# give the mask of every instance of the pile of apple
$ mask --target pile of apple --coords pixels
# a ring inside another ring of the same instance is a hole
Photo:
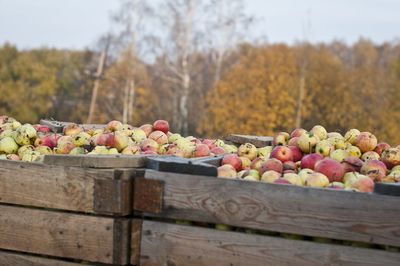
[[[228,178],[267,182],[268,183],[287,184],[312,187],[350,190],[362,192],[372,192],[376,182],[385,182],[389,183],[400,182],[400,146],[392,147],[386,143],[378,143],[377,138],[369,132],[361,132],[355,128],[346,132],[344,136],[336,132],[328,133],[324,127],[317,125],[308,132],[303,129],[295,129],[291,134],[280,132],[274,136],[273,145],[257,149],[254,145],[247,143],[239,147],[237,154],[231,154],[223,156],[222,165],[218,169],[218,176]]]
[[[216,140],[206,139],[202,140],[191,136],[187,137],[183,137],[179,134],[174,134],[169,131],[169,125],[167,121],[163,120],[156,120],[153,125],[146,124],[139,127],[135,127],[116,121],[111,121],[103,128],[96,128],[86,129],[76,124],[70,124],[64,128],[63,134],[52,133],[50,127],[43,125],[38,125],[22,124],[11,117],[5,116],[0,116],[0,159],[31,161],[40,161],[44,155],[55,154],[68,154],[72,155],[85,154],[104,155],[117,154],[134,155],[138,154],[157,155],[170,155],[188,158],[211,156],[238,151],[235,146],[226,144],[221,140]]]

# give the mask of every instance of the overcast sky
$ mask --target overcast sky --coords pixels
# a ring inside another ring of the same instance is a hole
[[[265,36],[269,42],[284,42],[291,43],[305,37],[312,42],[329,41],[336,39],[351,43],[362,37],[368,38],[378,43],[400,39],[400,0],[244,0],[249,14],[252,14],[259,18],[259,22],[251,30],[252,37]],[[11,42],[21,48],[30,48],[44,46],[62,48],[71,48],[78,49],[92,46],[97,37],[109,29],[109,13],[118,7],[119,0],[0,0],[0,43]]]

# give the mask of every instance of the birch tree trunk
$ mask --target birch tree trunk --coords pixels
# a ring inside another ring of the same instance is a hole
[[[133,124],[131,123],[137,122],[132,120],[133,118],[134,107],[135,91],[135,79],[133,78],[129,83],[128,103],[128,118],[127,122]]]
[[[122,122],[124,124],[126,124],[128,121],[128,117],[129,99],[129,93],[130,89],[129,86],[129,82],[126,82],[124,89],[123,109]]]
[[[95,109],[96,102],[98,93],[100,78],[103,72],[103,69],[106,58],[106,50],[108,49],[106,49],[101,52],[101,53],[99,62],[96,74],[96,78],[94,83],[94,87],[92,93],[91,100],[88,117],[87,119],[87,123],[90,124],[94,121],[93,120]]]
[[[195,8],[194,4],[195,0],[188,0],[187,5],[187,12],[182,34],[178,35],[181,40],[177,40],[180,44],[182,54],[181,57],[181,72],[182,70],[181,79],[181,87],[179,103],[180,128],[180,132],[184,135],[188,135],[189,127],[189,116],[188,99],[190,94],[191,84],[191,79],[189,67],[189,58],[191,50],[191,46],[193,30],[193,20]]]

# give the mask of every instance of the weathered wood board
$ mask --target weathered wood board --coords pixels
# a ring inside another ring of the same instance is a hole
[[[43,163],[49,165],[70,166],[90,168],[142,168],[146,166],[148,156],[142,155],[124,155],[120,154],[116,155],[91,155],[85,154],[87,155],[45,155]]]
[[[265,136],[242,135],[237,134],[231,134],[224,138],[224,139],[233,143],[238,144],[250,143],[256,146],[257,147],[261,147],[268,146],[272,145],[273,137]]]
[[[145,179],[158,180],[163,183],[162,209],[159,213],[146,213],[145,215],[167,218],[204,222],[228,224],[233,226],[288,233],[312,236],[396,246],[400,246],[400,206],[398,197],[374,194],[311,188],[237,180],[231,180],[202,176],[185,175],[147,170],[145,174]]]
[[[71,262],[49,258],[41,257],[18,253],[4,251],[0,251],[0,265],[3,266],[81,266],[86,264],[84,264]],[[92,263],[88,265],[93,265]]]
[[[111,264],[124,265],[129,264],[130,236],[130,220],[121,218],[111,218],[35,209],[29,208],[0,205],[0,249],[4,249],[23,252],[53,256],[57,257],[78,259],[87,261]]]
[[[315,243],[306,241],[292,240],[280,238],[233,232],[228,232],[205,228],[179,225],[149,221],[144,221],[142,225],[141,245],[140,266],[175,265],[208,266],[212,265],[229,266],[288,265],[304,266],[327,265],[392,266],[399,265],[400,259],[400,253],[330,244]]]
[[[4,203],[31,206],[57,209],[91,213],[95,213],[115,215],[127,215],[132,213],[132,179],[140,169],[125,170],[103,169],[93,169],[77,167],[68,167],[48,165],[37,163],[30,163],[10,161],[0,161],[0,203]]]

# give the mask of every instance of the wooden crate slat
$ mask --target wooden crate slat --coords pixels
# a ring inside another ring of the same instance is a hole
[[[142,225],[143,220],[137,219],[133,219],[131,223],[132,228],[131,233],[131,256],[130,261],[131,265],[140,265],[141,245]]]
[[[0,205],[0,248],[9,250],[67,258],[79,259],[94,262],[123,265],[128,263],[129,249],[129,220],[118,218],[110,218],[34,209],[28,208]]]
[[[55,166],[36,163],[30,163],[10,161],[0,161],[0,203],[5,203],[58,209],[94,213],[126,215],[132,212],[131,195],[132,191],[131,186],[131,177],[135,175],[136,170],[126,170],[122,171],[109,169],[91,169],[87,168]]]
[[[24,254],[15,253],[4,251],[0,251],[0,265],[3,266],[81,266],[85,264],[71,262],[60,260],[42,257],[35,256]]]
[[[225,136],[225,140],[229,141],[233,143],[238,144],[251,143],[257,147],[261,147],[268,146],[272,145],[273,137],[265,136],[242,135],[236,134],[232,134],[226,137]]]
[[[184,265],[201,266],[218,265],[222,266],[283,265],[309,266],[318,265],[337,265],[382,266],[399,265],[400,259],[400,253],[328,244],[323,244],[265,236],[219,231],[206,228],[169,224],[160,222],[144,221],[142,227],[141,266],[164,265]]]
[[[400,246],[400,205],[397,197],[373,194],[310,188],[236,180],[229,180],[211,177],[164,173],[148,170],[145,175],[146,178],[163,181],[164,186],[163,195],[163,211],[158,214],[148,214],[153,216],[204,222],[229,224],[234,226],[304,235],[365,242],[388,245]]]
[[[64,166],[84,167],[95,168],[142,168],[146,166],[147,158],[149,156],[141,155],[46,155],[44,158],[44,164]]]

